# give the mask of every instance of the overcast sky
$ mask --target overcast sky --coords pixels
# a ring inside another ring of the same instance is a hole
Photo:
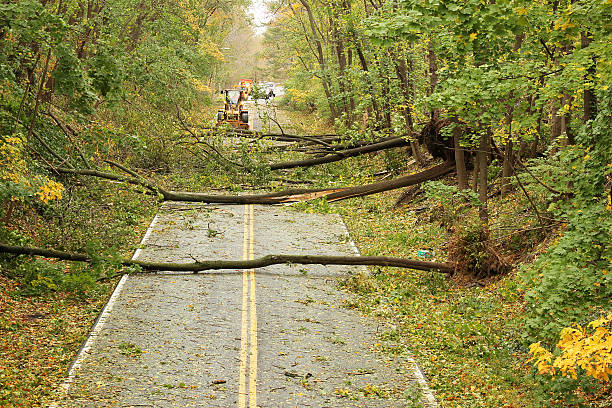
[[[252,4],[249,8],[249,12],[253,14],[254,17],[255,31],[257,35],[261,35],[266,29],[265,24],[269,21],[270,15],[267,7],[265,4],[265,0],[252,0]]]

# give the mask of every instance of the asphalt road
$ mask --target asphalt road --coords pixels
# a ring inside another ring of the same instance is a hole
[[[260,131],[266,133],[279,133],[279,129],[273,120],[279,121],[283,127],[288,125],[287,123],[283,123],[283,120],[277,116],[277,109],[273,99],[268,100],[262,99],[255,100],[250,100],[245,103],[245,105],[249,111],[249,126],[252,131]]]
[[[433,407],[437,405],[409,354],[394,356],[379,351],[394,345],[379,339],[383,330],[379,322],[365,319],[356,312],[343,306],[350,295],[337,289],[337,278],[361,271],[359,267],[327,266],[275,265],[255,271],[232,270],[202,274],[174,274],[134,275],[124,278],[76,363],[53,406],[60,407],[317,407]],[[356,251],[341,219],[337,216],[299,213],[283,207],[257,206],[216,206],[175,203],[165,203],[148,231],[143,248],[135,255],[140,259],[191,263],[195,259],[247,259],[273,253],[351,255]]]

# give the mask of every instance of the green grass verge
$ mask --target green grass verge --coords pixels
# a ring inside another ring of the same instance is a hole
[[[367,314],[377,316],[391,323],[396,328],[382,335],[398,338],[416,358],[423,368],[442,407],[462,408],[469,407],[541,407],[534,395],[534,382],[528,374],[530,369],[525,365],[526,351],[520,340],[520,322],[523,311],[523,303],[518,287],[518,278],[512,274],[484,287],[477,285],[472,287],[458,286],[441,274],[381,267],[372,269],[370,276],[352,276],[342,282],[342,286],[358,295],[352,306]],[[418,249],[430,249],[434,254],[434,260],[446,261],[445,248],[448,236],[438,223],[429,221],[425,215],[419,215],[409,209],[390,210],[389,206],[396,193],[388,193],[345,202],[335,209],[343,214],[351,234],[364,255],[388,255],[417,258]]]

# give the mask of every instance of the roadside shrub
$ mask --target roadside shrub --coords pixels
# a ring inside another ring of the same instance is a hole
[[[73,262],[73,263],[53,262],[38,258],[31,258],[24,256],[13,257],[2,261],[4,275],[18,281],[21,287],[20,294],[28,296],[38,296],[53,292],[68,292],[79,298],[87,297],[99,290],[98,281],[101,277],[112,276],[121,268],[120,255],[113,249],[103,251],[100,244],[93,241],[88,246],[86,251],[92,260],[88,263]]]
[[[165,174],[169,173],[173,163],[173,153],[166,147],[154,140],[150,140],[147,145],[138,151],[138,154],[131,157],[132,165],[140,169],[144,169]]]
[[[612,349],[610,345],[612,341],[612,311],[599,319],[592,321],[585,328],[579,325],[562,329],[557,345],[555,354],[542,347],[540,342],[534,343],[530,346],[530,353],[534,356],[528,361],[533,361],[538,369],[538,374],[562,375],[577,379],[579,374],[589,376],[602,382],[609,382],[612,374]]]
[[[447,185],[439,181],[429,181],[423,184],[423,188],[426,196],[431,203],[436,203],[432,210],[432,215],[438,219],[443,226],[451,226],[463,216],[474,206],[479,206],[480,202],[476,193],[469,189],[461,190],[455,186]]]
[[[32,260],[24,262],[15,270],[11,274],[13,278],[17,278],[22,286],[21,293],[25,295],[41,295],[53,291],[57,291],[61,285],[64,277],[63,264],[54,263],[56,264],[40,259],[32,259]]]
[[[578,144],[564,148],[551,159],[535,161],[534,170],[543,183],[549,186],[553,191],[541,187],[541,194],[547,194],[549,204],[548,210],[556,219],[564,221],[565,226],[552,246],[533,264],[524,270],[524,278],[528,308],[525,338],[528,343],[540,341],[550,347],[561,330],[576,323],[584,324],[592,318],[597,310],[610,307],[609,301],[612,297],[612,234],[612,216],[608,183],[611,172],[610,159],[612,155],[612,129],[609,124],[609,119],[612,115],[612,96],[609,92],[601,101],[597,118],[583,127],[577,137]]]
[[[489,239],[489,232],[475,214],[465,218],[454,227],[452,236],[449,245],[449,259],[455,263],[456,274],[460,276],[468,276],[480,279],[508,271],[509,264],[491,242]]]
[[[587,394],[593,403],[596,399],[599,406],[610,406],[612,398],[606,391],[612,384],[610,380],[612,373],[612,349],[610,345],[612,341],[612,311],[583,327],[579,325],[563,328],[559,336],[559,340],[552,352],[542,346],[541,342],[533,343],[529,349],[532,357],[527,361],[533,363],[536,375],[540,382],[543,392],[553,399],[559,398],[566,402],[570,402],[580,406],[586,406],[586,400]]]

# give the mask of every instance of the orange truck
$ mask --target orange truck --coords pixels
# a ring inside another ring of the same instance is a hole
[[[240,79],[238,86],[237,84],[237,89],[239,89],[245,92],[246,98],[248,98],[252,91],[254,86],[254,81],[251,79]]]

